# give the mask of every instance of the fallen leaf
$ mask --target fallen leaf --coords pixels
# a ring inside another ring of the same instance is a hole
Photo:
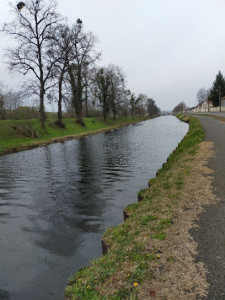
[[[155,297],[156,293],[154,290],[150,290],[150,296]]]

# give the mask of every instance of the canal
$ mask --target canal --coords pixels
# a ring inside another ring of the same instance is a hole
[[[149,178],[155,177],[156,172],[188,131],[188,125],[171,116],[165,116],[117,129],[113,131],[90,136],[79,139],[0,157],[0,300],[52,300],[63,299],[63,293],[68,279],[80,268],[88,264],[93,259],[101,256],[101,237],[106,229],[110,226],[114,226],[123,221],[123,209],[129,204],[137,201],[137,193],[141,188],[146,188]]]

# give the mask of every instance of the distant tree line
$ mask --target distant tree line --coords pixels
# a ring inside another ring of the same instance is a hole
[[[22,98],[22,96],[20,92],[14,92],[14,91],[10,89],[10,90],[5,87],[1,81],[0,83],[0,120],[11,119],[25,119],[38,118],[39,114],[38,110],[36,107],[30,106],[23,106],[24,102]]]
[[[221,105],[220,99],[225,96],[225,79],[221,71],[219,71],[213,83],[211,88],[207,89],[204,87],[200,88],[197,93],[196,96],[197,101],[198,105],[200,105],[206,101],[208,101],[208,106],[210,100],[215,108]],[[184,102],[180,102],[179,104],[174,107],[173,112],[174,113],[182,112],[186,107],[186,105]]]
[[[3,31],[8,35],[13,37],[17,42],[16,47],[8,49],[6,54],[8,59],[9,70],[23,74],[27,78],[23,88],[31,98],[34,94],[39,100],[39,109],[41,124],[44,129],[46,116],[45,111],[46,103],[57,102],[57,125],[63,127],[63,108],[66,108],[67,112],[75,112],[78,122],[83,125],[83,116],[89,117],[95,111],[100,112],[106,121],[107,116],[115,118],[118,116],[145,116],[154,117],[158,115],[160,111],[154,100],[143,94],[136,95],[129,90],[126,86],[125,76],[120,66],[112,64],[102,67],[97,65],[101,55],[96,49],[97,38],[92,32],[85,32],[82,20],[78,19],[74,24],[70,25],[65,20],[57,11],[57,4],[55,0],[28,0],[25,2],[20,2],[16,5],[10,4],[14,14],[14,22],[3,24]],[[7,104],[9,100],[7,94],[0,101],[0,119],[6,118],[8,114]]]
[[[186,107],[186,104],[184,102],[180,102],[179,104],[175,106],[172,112],[175,114],[181,112],[183,112]]]

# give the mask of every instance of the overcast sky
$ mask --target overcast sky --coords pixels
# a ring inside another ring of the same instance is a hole
[[[158,106],[163,110],[170,110],[182,100],[189,106],[193,106],[196,102],[196,93],[201,87],[210,88],[219,70],[225,75],[225,0],[78,0],[60,0],[58,7],[60,13],[68,18],[69,23],[75,23],[77,18],[81,18],[86,31],[91,31],[98,36],[100,42],[98,48],[102,54],[101,65],[106,65],[111,63],[121,66],[126,75],[128,88],[137,94],[144,93],[155,100]],[[0,81],[4,81],[7,85],[12,86],[14,82],[18,82],[18,75],[11,76],[4,65],[2,56],[8,41],[1,36],[0,51]],[[1,23],[11,21],[10,11],[7,0],[1,0],[0,18]]]

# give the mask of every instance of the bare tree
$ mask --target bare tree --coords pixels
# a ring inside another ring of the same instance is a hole
[[[105,122],[109,112],[109,104],[110,86],[111,82],[109,73],[106,67],[104,68],[99,68],[97,71],[95,79],[96,86],[95,87],[95,96],[98,100],[103,111],[103,115]]]
[[[127,118],[130,113],[130,105],[129,98],[127,94],[127,90],[125,90],[122,96],[123,97],[123,101],[120,105],[119,111],[118,113],[122,116],[126,117]]]
[[[119,105],[121,105],[124,100],[123,95],[125,92],[125,80],[124,76],[120,67],[112,64],[108,66],[108,67],[110,79],[110,88],[109,101],[109,105],[112,111],[114,120],[116,119],[117,111],[119,107]]]
[[[160,110],[157,106],[154,100],[155,99],[149,98],[147,101],[147,109],[149,116],[150,117],[152,118],[158,116],[160,112]]]
[[[53,96],[55,93],[54,89],[57,89],[57,95],[58,113],[58,119],[57,123],[60,127],[64,127],[62,120],[63,119],[62,112],[62,102],[64,97],[63,92],[63,83],[65,83],[65,76],[68,70],[68,66],[71,55],[72,48],[73,46],[71,40],[71,33],[69,27],[65,24],[59,24],[55,30],[53,34],[49,40],[48,54],[52,57],[52,60],[56,61],[53,70],[53,75],[56,82],[52,92]],[[50,97],[53,98],[55,97]]]
[[[126,93],[129,99],[130,113],[133,119],[136,114],[138,106],[141,105],[143,100],[148,98],[147,97],[147,96],[143,94],[139,94],[138,97],[133,93],[129,90],[127,90]]]
[[[44,98],[47,90],[51,87],[52,71],[56,61],[48,52],[49,39],[61,18],[59,16],[56,12],[56,2],[53,0],[49,1],[45,0],[27,0],[26,3],[21,2],[16,5],[10,4],[15,17],[13,22],[11,23],[4,24],[3,31],[7,34],[14,37],[17,42],[17,46],[13,49],[8,49],[7,54],[9,66],[11,70],[18,72],[24,75],[32,75],[28,85],[39,95],[40,105],[41,124],[44,129],[45,127],[45,119]]]
[[[86,115],[86,117],[89,117],[89,111],[90,99],[93,99],[93,87],[95,79],[96,69],[96,67],[93,63],[93,66],[88,68],[86,74],[84,71],[84,100]]]
[[[87,92],[86,88],[88,85],[88,79],[87,75],[89,71],[93,66],[96,61],[100,57],[100,53],[95,51],[95,46],[97,39],[91,32],[87,33],[84,33],[82,25],[82,20],[78,19],[76,24],[72,27],[71,32],[72,50],[70,58],[68,61],[68,67],[69,81],[71,86],[72,98],[72,105],[75,110],[79,123],[83,125],[82,113],[83,107],[83,103],[87,97],[86,92]]]
[[[199,89],[199,92],[198,90],[196,97],[197,95],[197,100],[199,104],[200,104],[207,100],[209,95],[209,90],[208,90],[203,87],[204,88]]]
[[[5,101],[5,97],[6,91],[5,93],[5,88],[2,82],[0,82],[0,120],[4,120],[6,117],[5,103],[6,99]]]
[[[96,73],[95,82],[95,95],[102,108],[105,121],[111,109],[111,111],[115,120],[119,107],[125,100],[126,96],[125,83],[125,79],[120,67],[112,64],[111,64],[106,67],[99,68]]]

